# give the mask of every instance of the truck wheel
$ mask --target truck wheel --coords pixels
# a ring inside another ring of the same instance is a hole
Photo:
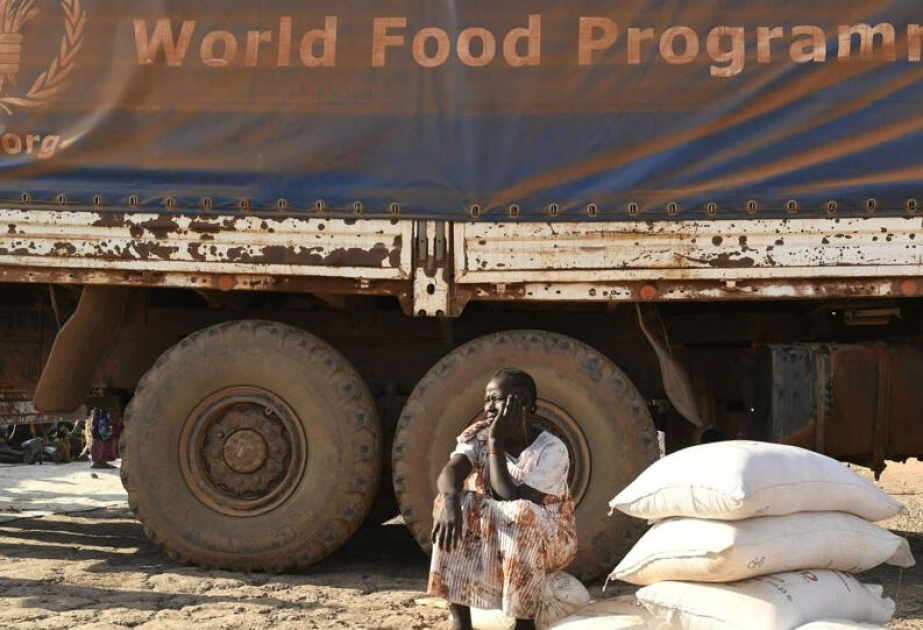
[[[454,446],[456,436],[481,413],[485,386],[497,369],[509,366],[527,370],[537,382],[538,398],[534,421],[560,436],[568,446],[571,457],[570,485],[577,506],[578,552],[568,571],[582,579],[592,579],[613,568],[644,531],[645,522],[617,513],[608,516],[608,501],[658,456],[656,433],[644,399],[621,370],[605,356],[575,339],[549,332],[522,330],[498,333],[473,340],[445,356],[420,381],[406,403],[397,428],[393,450],[394,484],[404,521],[424,551],[431,551],[432,504],[436,491],[436,479]]]
[[[142,378],[126,413],[122,475],[131,507],[149,535],[175,560],[224,569],[281,571],[314,563],[340,547],[360,526],[376,493],[381,467],[381,431],[373,401],[364,382],[347,360],[326,343],[302,330],[274,322],[252,320],[220,324],[192,334],[167,351]]]

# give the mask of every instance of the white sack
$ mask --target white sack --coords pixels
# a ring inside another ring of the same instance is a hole
[[[610,574],[609,578],[642,585],[668,580],[681,581],[730,582],[773,573],[805,569],[821,568],[860,573],[885,563],[903,567],[913,566],[914,560],[906,539],[860,517],[842,512],[803,512],[793,515],[758,517],[736,521],[722,521],[681,517],[663,520],[653,525],[632,548]]]
[[[590,596],[584,585],[575,577],[564,572],[555,572],[546,576],[535,620],[537,630],[544,630],[553,623],[587,606],[590,602]],[[475,630],[511,630],[515,625],[515,619],[506,615],[503,611],[472,608],[472,625]]]
[[[814,570],[774,574],[726,584],[713,584],[671,581],[659,582],[639,589],[636,594],[639,600],[655,617],[675,624],[684,630],[794,630],[805,624],[823,619],[842,618],[862,622],[885,624],[891,619],[895,608],[894,600],[883,597],[881,586],[863,585],[850,574],[825,570]]]
[[[590,597],[586,588],[576,577],[564,572],[556,572],[546,577],[543,592],[535,619],[537,630],[544,630],[557,621],[587,606],[590,602]]]
[[[512,630],[515,626],[515,619],[506,615],[502,610],[484,609],[471,607],[471,613],[472,627],[476,630]]]
[[[904,507],[870,481],[836,460],[799,447],[752,441],[724,441],[688,447],[656,461],[610,501],[610,507],[636,517],[653,520],[675,516],[735,520],[757,516],[782,515],[805,511],[847,511],[870,521],[884,520],[901,512]]]
[[[888,630],[885,626],[856,622],[836,620],[825,620],[810,623],[799,627],[797,630]]]
[[[650,630],[653,626],[648,624],[652,618],[650,614],[637,600],[633,594],[619,597],[597,601],[566,617],[551,625],[548,630]]]

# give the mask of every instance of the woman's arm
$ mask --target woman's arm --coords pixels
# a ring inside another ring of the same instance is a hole
[[[525,484],[518,484],[512,479],[507,466],[505,449],[495,445],[489,449],[489,461],[490,481],[493,492],[500,500],[527,500],[537,504],[544,504],[547,494]]]
[[[516,431],[522,430],[523,422],[525,418],[522,404],[519,398],[511,395],[507,400],[503,402],[496,421],[491,424],[488,434],[488,462],[491,488],[495,496],[502,500],[527,500],[537,504],[544,504],[546,494],[525,484],[517,484],[510,474],[506,459],[506,440]]]
[[[443,500],[443,505],[435,520],[432,532],[432,543],[445,551],[451,551],[458,543],[462,536],[464,525],[464,519],[461,509],[460,494],[464,481],[472,470],[472,463],[463,455],[455,453],[443,468],[437,480],[437,489]]]

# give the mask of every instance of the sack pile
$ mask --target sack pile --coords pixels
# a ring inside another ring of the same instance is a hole
[[[907,568],[915,563],[907,541],[874,523],[902,512],[904,507],[868,480],[834,459],[797,447],[750,441],[726,441],[686,448],[657,461],[610,501],[610,508],[655,522],[608,577],[642,586],[635,595],[654,617],[684,630],[815,630],[871,627],[855,623],[887,624],[896,607],[879,586],[861,584],[853,575],[885,563]]]

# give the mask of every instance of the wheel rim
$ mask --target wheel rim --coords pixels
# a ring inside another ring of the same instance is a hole
[[[235,516],[255,516],[272,510],[284,503],[296,489],[305,471],[308,453],[306,437],[297,416],[287,404],[271,392],[255,387],[234,387],[217,391],[202,400],[186,419],[180,444],[180,458],[184,479],[198,500],[215,511]]]
[[[588,441],[577,420],[565,409],[549,401],[540,399],[536,403],[537,410],[532,417],[532,422],[561,439],[567,447],[570,460],[570,464],[568,479],[570,489],[575,505],[579,505],[586,492],[590,482],[591,472],[591,455]]]

